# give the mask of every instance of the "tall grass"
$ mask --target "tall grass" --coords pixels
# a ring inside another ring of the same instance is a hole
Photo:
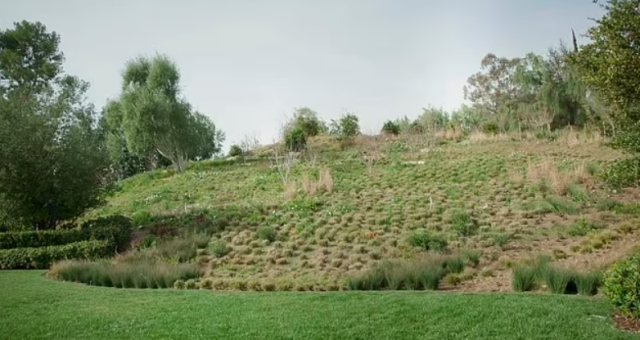
[[[60,280],[82,283],[90,285],[120,288],[171,288],[176,280],[185,280],[199,278],[202,274],[202,270],[195,264],[176,263],[172,264],[149,258],[143,259],[139,257],[137,261],[130,261],[112,262],[104,260],[100,261],[67,260],[56,263],[52,266],[48,274],[50,277]]]
[[[437,290],[443,277],[450,273],[459,273],[463,271],[465,266],[464,260],[458,256],[431,256],[409,261],[386,261],[379,264],[361,275],[352,277],[347,280],[347,286],[349,290]]]

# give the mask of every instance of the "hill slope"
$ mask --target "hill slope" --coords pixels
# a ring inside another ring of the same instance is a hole
[[[185,174],[177,175],[165,170],[142,174],[121,183],[119,189],[106,206],[92,214],[121,213],[131,216],[140,228],[139,243],[149,232],[160,236],[187,227],[216,230],[208,251],[200,251],[198,260],[207,266],[212,285],[239,286],[272,282],[309,289],[341,285],[341,280],[382,260],[412,258],[425,251],[416,247],[420,238],[446,239],[449,250],[474,251],[481,253],[479,264],[465,271],[455,289],[491,291],[510,289],[509,268],[516,261],[544,253],[571,267],[596,269],[623,255],[637,243],[638,193],[633,191],[614,193],[604,188],[595,175],[605,164],[622,156],[605,147],[598,136],[569,132],[552,141],[495,136],[473,135],[463,141],[454,135],[431,139],[419,136],[408,138],[360,137],[354,147],[343,150],[326,139],[313,140],[309,151],[294,158],[218,161],[193,163]]]

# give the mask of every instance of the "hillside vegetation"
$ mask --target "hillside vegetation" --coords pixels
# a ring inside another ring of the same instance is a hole
[[[475,134],[465,137],[442,133],[439,138],[411,137],[360,136],[352,148],[342,151],[323,138],[313,139],[308,151],[291,158],[290,167],[285,160],[276,161],[270,148],[262,150],[264,156],[192,163],[182,176],[165,170],[141,174],[122,182],[106,206],[92,214],[122,214],[130,216],[138,230],[135,243],[141,248],[160,237],[188,229],[211,234],[210,241],[197,252],[197,261],[207,269],[200,287],[223,289],[279,289],[288,290],[343,289],[347,278],[354,276],[382,261],[413,258],[436,253],[460,253],[471,262],[463,272],[449,275],[444,282],[462,289],[485,290],[511,290],[509,267],[520,261],[547,254],[560,263],[586,270],[599,270],[629,250],[636,238],[637,217],[640,212],[635,191],[616,192],[603,186],[597,178],[604,166],[623,157],[603,146],[601,135],[568,131],[546,139],[539,139],[532,136]]]

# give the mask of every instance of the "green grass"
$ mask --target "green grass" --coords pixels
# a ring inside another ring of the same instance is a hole
[[[597,340],[638,339],[634,336],[615,329],[609,316],[612,310],[608,303],[598,299],[559,295],[427,293],[418,292],[250,293],[214,293],[210,291],[146,290],[113,289],[50,281],[44,278],[42,271],[0,271],[0,339],[66,339],[120,339],[306,339],[342,339],[439,339],[582,339]]]

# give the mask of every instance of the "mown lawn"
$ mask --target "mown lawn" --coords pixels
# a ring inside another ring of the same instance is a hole
[[[606,340],[639,338],[614,329],[610,317],[611,308],[605,301],[567,296],[507,294],[484,295],[470,295],[451,293],[399,292],[271,293],[217,293],[209,291],[143,290],[121,290],[50,281],[43,277],[43,271],[2,271],[0,275],[0,339],[110,339],[323,339],[601,339]]]

